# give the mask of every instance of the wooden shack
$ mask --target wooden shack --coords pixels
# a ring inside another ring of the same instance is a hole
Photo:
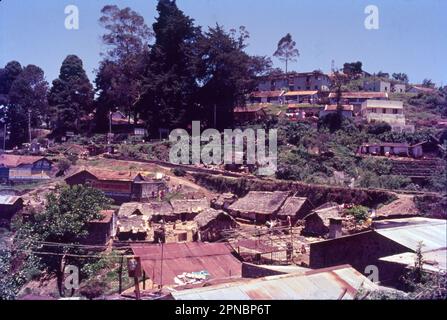
[[[221,239],[224,231],[233,229],[238,226],[235,220],[230,215],[225,212],[221,210],[217,210],[210,208],[208,208],[196,216],[193,220],[197,223],[199,240],[203,241],[212,242],[217,241]]]

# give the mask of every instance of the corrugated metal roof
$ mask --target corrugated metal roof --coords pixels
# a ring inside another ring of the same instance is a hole
[[[440,272],[447,271],[447,249],[440,249],[442,250],[431,251],[423,254],[423,261],[424,259],[423,269],[429,271]],[[400,264],[410,267],[410,266],[414,266],[416,259],[416,254],[411,252],[407,252],[400,254],[394,255],[381,258],[378,260]]]
[[[345,265],[324,269],[311,271],[303,273],[273,276],[252,280],[247,280],[183,291],[173,292],[172,295],[176,300],[322,300],[353,299],[358,289],[363,286],[366,289],[377,290],[377,286],[349,265]]]
[[[227,245],[223,243],[205,243],[196,242],[192,243],[169,243],[163,245],[163,260],[162,257],[162,246],[158,244],[152,245],[142,245],[140,244],[131,246],[135,256],[141,257],[142,266],[148,277],[158,284],[169,285],[175,285],[177,276],[185,273],[207,271],[212,279],[240,278],[242,269],[241,262],[232,255],[232,249]]]
[[[269,98],[279,97],[283,95],[284,93],[285,92],[281,90],[278,90],[274,91],[264,91],[252,92],[251,95],[252,97],[259,98],[266,98],[271,97]]]
[[[18,201],[21,199],[21,198],[17,196],[1,195],[0,196],[0,204],[3,205],[13,205]]]
[[[44,157],[38,156],[31,156],[15,155],[3,154],[1,155],[0,156],[0,166],[2,165],[6,167],[12,168],[16,167],[20,165],[29,165],[43,159],[49,160]]]
[[[318,91],[290,91],[286,93],[285,96],[301,96],[310,95],[314,95],[318,93]]]
[[[358,98],[374,99],[375,98],[388,98],[388,93],[382,92],[342,92],[342,98],[348,99],[353,98],[353,99]],[[336,92],[332,92],[329,94],[329,98],[334,98],[338,97]]]
[[[376,230],[374,231],[414,251],[416,251],[420,242],[423,244],[422,251],[426,252],[440,249],[447,248],[447,221],[445,220],[424,218],[420,217],[413,218],[409,218],[378,221],[374,223]]]

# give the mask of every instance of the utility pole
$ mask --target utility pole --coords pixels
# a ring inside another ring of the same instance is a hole
[[[109,132],[107,136],[107,144],[109,145],[111,144],[112,132],[112,112],[110,109],[109,114]]]
[[[7,134],[6,130],[7,126],[5,121],[4,125],[3,140],[3,149],[5,152],[6,148],[6,134]]]
[[[112,132],[112,113],[110,110],[109,115],[109,134],[113,133]]]
[[[217,124],[217,107],[215,103],[214,105],[214,128],[216,128]]]
[[[30,146],[31,144],[32,139],[31,130],[31,111],[32,110],[28,109],[28,126],[29,140]]]

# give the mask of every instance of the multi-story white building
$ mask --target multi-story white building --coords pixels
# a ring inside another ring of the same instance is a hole
[[[319,71],[313,71],[315,72],[297,73],[291,73],[286,76],[282,75],[263,77],[259,79],[258,88],[257,86],[258,91],[273,91],[277,90],[298,91],[309,91],[313,90],[320,91],[328,91],[331,84],[329,76]]]
[[[362,116],[365,117],[368,123],[375,122],[385,122],[389,124],[404,125],[406,124],[406,121],[403,108],[403,101],[370,100],[366,100],[362,105]]]

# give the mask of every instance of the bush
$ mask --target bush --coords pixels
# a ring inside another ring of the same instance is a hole
[[[354,216],[354,218],[358,221],[364,221],[368,219],[369,215],[369,210],[367,207],[361,206],[353,206],[355,207],[346,210],[346,214]]]
[[[72,162],[69,160],[65,158],[63,158],[58,161],[57,166],[60,172],[61,172],[65,173],[71,166]]]
[[[390,132],[392,130],[391,126],[387,123],[383,122],[379,122],[379,123],[372,124],[368,126],[368,133],[371,134],[377,135],[382,134],[386,132]]]
[[[172,173],[176,176],[180,177],[184,177],[186,175],[186,171],[184,169],[180,168],[174,168],[172,171]]]
[[[94,280],[87,282],[80,290],[80,294],[90,300],[100,297],[104,294],[107,289],[108,289],[106,284],[105,283],[98,280]]]

